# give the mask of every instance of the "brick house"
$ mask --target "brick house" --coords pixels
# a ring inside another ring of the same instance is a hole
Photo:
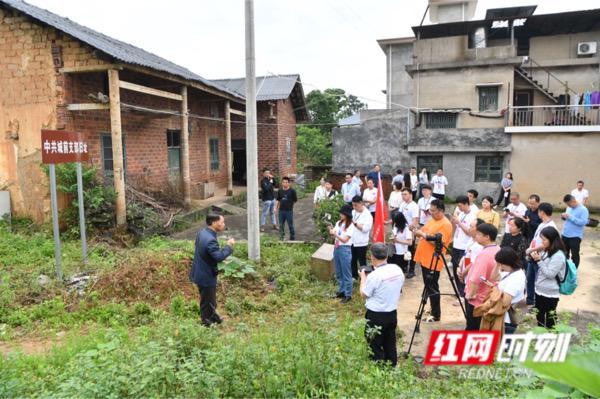
[[[257,130],[259,146],[258,151],[258,159],[259,171],[269,167],[276,175],[284,176],[297,173],[296,168],[297,161],[296,144],[296,122],[308,121],[309,117],[306,106],[304,93],[299,74],[286,75],[263,76],[256,78],[257,98]],[[240,183],[245,182],[246,160],[245,128],[243,124],[233,122],[232,131],[233,173],[233,180]],[[223,87],[241,95],[245,97],[245,77],[235,79],[222,79],[212,81]]]
[[[89,141],[90,161],[104,177],[111,179],[117,193],[116,207],[118,224],[125,224],[125,183],[146,191],[181,196],[188,206],[206,182],[213,182],[217,190],[231,190],[232,180],[230,144],[233,129],[237,137],[244,137],[244,96],[217,83],[206,79],[182,67],[139,48],[109,37],[60,16],[18,0],[0,0],[0,127],[0,189],[10,190],[12,213],[16,216],[26,216],[42,222],[49,214],[49,191],[46,177],[41,169],[40,129],[78,131]],[[290,111],[283,106],[275,111],[287,122]],[[294,156],[290,170],[296,169]]]

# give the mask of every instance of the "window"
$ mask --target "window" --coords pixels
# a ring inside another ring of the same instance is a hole
[[[219,118],[220,116],[220,107],[218,103],[212,103],[210,104],[209,105],[209,113],[210,117],[215,118]]]
[[[425,156],[417,156],[417,172],[420,174],[423,168],[427,169],[428,175],[430,179],[437,171],[439,169],[443,168],[443,156],[439,155],[427,155]]]
[[[167,138],[168,160],[168,164],[169,174],[172,176],[179,176],[181,173],[181,146],[180,144],[181,134],[180,130],[167,130]]]
[[[475,156],[475,173],[474,180],[477,182],[496,182],[500,181],[502,177],[503,161],[503,156]]]
[[[213,170],[219,170],[219,139],[217,138],[210,138],[209,140],[210,158],[210,169]]]
[[[286,150],[287,164],[289,167],[292,163],[292,153],[291,142],[292,142],[291,138],[286,138]]]
[[[112,142],[112,136],[108,134],[101,135],[102,153],[102,163],[104,175],[106,177],[113,177],[114,171],[113,159]],[[126,154],[125,137],[123,134],[122,137],[123,166],[124,171],[126,171]]]
[[[457,113],[441,112],[434,113],[425,113],[426,121],[426,128],[456,128],[457,117]]]
[[[498,110],[498,86],[478,86],[479,100],[479,112],[490,112]]]

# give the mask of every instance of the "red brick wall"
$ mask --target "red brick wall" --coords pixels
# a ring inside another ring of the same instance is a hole
[[[277,101],[278,142],[279,171],[281,175],[296,174],[296,120],[291,101],[287,99]],[[291,149],[290,163],[288,161],[287,144],[289,138]]]

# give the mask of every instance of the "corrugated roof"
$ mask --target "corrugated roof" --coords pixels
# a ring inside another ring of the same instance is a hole
[[[137,65],[164,72],[189,80],[198,82],[241,99],[245,98],[239,92],[231,90],[196,74],[185,68],[156,55],[137,47],[108,36],[81,25],[67,18],[60,16],[41,8],[29,4],[21,0],[0,0],[0,3],[13,8],[27,15],[32,18],[57,29],[87,44],[124,63]]]
[[[288,98],[293,90],[296,83],[300,83],[300,78],[299,74],[292,74],[288,75],[268,76],[260,76],[256,78],[257,101],[280,100]],[[218,79],[213,81],[220,85],[245,97],[245,78],[236,78],[232,79]]]

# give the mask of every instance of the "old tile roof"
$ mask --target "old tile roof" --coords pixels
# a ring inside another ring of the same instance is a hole
[[[57,15],[46,10],[32,5],[20,0],[0,0],[0,5],[4,5],[17,10],[42,23],[53,27],[124,63],[141,66],[180,77],[191,81],[195,81],[240,99],[245,98],[237,92],[224,87],[217,83],[204,78],[183,67],[135,46],[110,37],[87,27],[81,25],[67,18]]]
[[[289,97],[296,84],[300,82],[300,78],[299,74],[290,74],[288,75],[266,76],[256,77],[257,101],[278,100],[285,99]],[[235,78],[233,79],[218,79],[213,81],[222,86],[243,96],[245,96],[245,78]]]

